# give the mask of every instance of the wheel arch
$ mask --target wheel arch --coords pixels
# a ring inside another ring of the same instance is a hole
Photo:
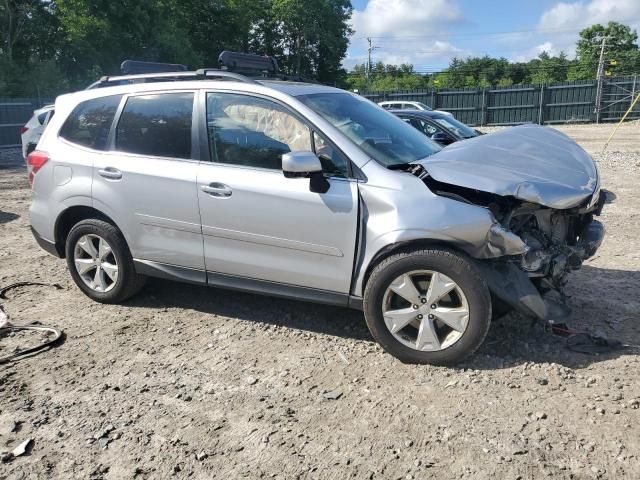
[[[93,218],[103,220],[113,225],[121,231],[116,223],[107,215],[103,212],[93,207],[82,205],[76,205],[66,209],[59,214],[56,220],[54,228],[54,238],[56,251],[61,258],[65,258],[66,254],[65,249],[65,243],[68,235],[74,225],[81,221]]]
[[[387,258],[399,252],[404,251],[438,247],[447,249],[468,257],[465,252],[453,243],[438,239],[420,238],[393,243],[386,245],[376,252],[364,269],[361,285],[359,289],[359,296],[363,296],[368,281],[375,267]]]

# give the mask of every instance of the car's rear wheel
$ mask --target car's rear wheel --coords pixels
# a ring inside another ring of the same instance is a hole
[[[119,303],[136,294],[144,285],[145,277],[136,273],[132,257],[122,233],[113,225],[105,221],[97,219],[87,219],[78,223],[72,228],[67,237],[65,248],[68,267],[72,277],[79,288],[88,296],[96,301],[104,303]]]
[[[439,365],[450,365],[460,361],[475,351],[482,343],[488,331],[491,318],[491,300],[489,290],[479,271],[472,262],[461,254],[445,249],[434,248],[406,251],[390,256],[374,268],[365,289],[364,306],[366,320],[372,334],[385,350],[405,363],[427,363]]]

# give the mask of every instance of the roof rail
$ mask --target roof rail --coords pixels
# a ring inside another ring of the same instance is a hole
[[[135,83],[146,83],[168,81],[209,80],[220,79],[229,79],[246,83],[256,83],[255,81],[243,75],[231,72],[215,69],[201,69],[196,71],[166,72],[116,76],[104,76],[97,81],[87,87],[87,89],[92,89],[97,88]]]
[[[212,77],[227,78],[233,79],[245,83],[257,83],[256,81],[244,75],[224,70],[208,68],[199,69],[194,72],[200,77],[208,78]]]

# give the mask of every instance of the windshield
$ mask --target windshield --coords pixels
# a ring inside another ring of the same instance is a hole
[[[473,129],[453,118],[449,117],[439,117],[434,119],[435,121],[446,128],[452,131],[457,136],[463,138],[470,138],[478,136],[477,132]]]
[[[373,159],[385,166],[409,163],[426,157],[438,152],[441,148],[437,144],[397,117],[376,105],[365,98],[344,92],[346,93],[324,93],[298,96],[297,98],[336,127]]]
[[[415,102],[417,106],[418,106],[427,111],[433,111],[433,109],[427,105],[421,102]]]

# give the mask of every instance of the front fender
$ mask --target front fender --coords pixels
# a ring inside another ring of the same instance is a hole
[[[527,249],[526,244],[518,237],[505,229],[498,223],[489,209],[449,198],[433,194],[421,180],[409,173],[389,171],[381,172],[376,169],[382,167],[378,166],[365,173],[370,180],[358,186],[362,203],[362,232],[361,251],[352,292],[353,295],[362,296],[364,288],[364,278],[369,267],[381,251],[395,245],[419,240],[423,240],[447,244],[464,252],[474,258],[485,259],[525,253]],[[376,175],[388,177],[383,187],[377,179]]]

